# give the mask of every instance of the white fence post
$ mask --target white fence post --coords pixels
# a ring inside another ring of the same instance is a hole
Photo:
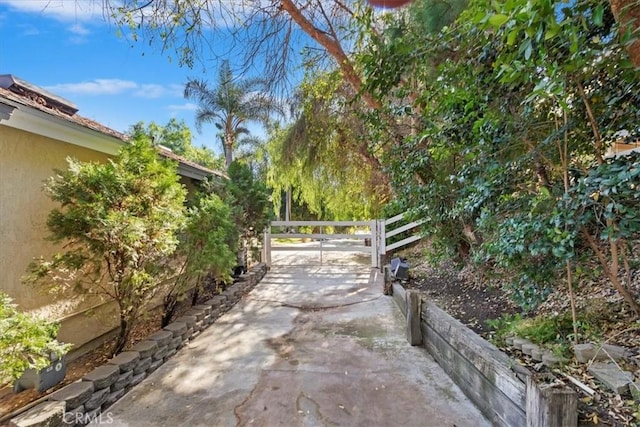
[[[271,267],[271,225],[270,223],[264,233],[263,240],[263,249],[264,261],[268,269]]]
[[[378,220],[372,220],[370,224],[370,234],[371,252],[371,256],[372,268],[379,268],[378,262],[379,258],[378,253],[378,235],[377,226]]]
[[[386,221],[387,220],[383,219],[378,222],[380,223],[379,230],[379,254],[381,255],[385,255],[386,253]]]

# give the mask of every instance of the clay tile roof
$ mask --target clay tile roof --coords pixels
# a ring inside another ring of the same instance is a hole
[[[107,127],[95,121],[79,115],[77,114],[70,115],[63,112],[58,109],[31,97],[23,96],[6,89],[0,87],[0,97],[5,98],[36,109],[68,122],[77,124],[104,134],[126,141],[127,135]]]

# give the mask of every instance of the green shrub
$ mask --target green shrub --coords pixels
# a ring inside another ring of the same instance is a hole
[[[72,345],[58,342],[56,338],[59,326],[57,323],[44,320],[18,311],[9,296],[0,291],[0,386],[18,378],[27,368],[38,370],[50,365],[50,357],[53,353],[59,357],[67,353]]]

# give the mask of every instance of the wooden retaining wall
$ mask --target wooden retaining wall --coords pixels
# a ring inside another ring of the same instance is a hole
[[[576,396],[572,390],[560,389],[541,393],[539,388],[531,378],[531,373],[493,345],[485,340],[431,302],[422,300],[420,304],[420,326],[422,346],[427,350],[467,396],[482,412],[489,421],[498,426],[513,427],[525,426],[530,427],[572,426],[577,425]],[[402,286],[393,283],[393,298],[405,317],[411,320],[407,315],[411,300]],[[411,335],[412,326],[408,321],[407,329],[410,342],[416,338]]]

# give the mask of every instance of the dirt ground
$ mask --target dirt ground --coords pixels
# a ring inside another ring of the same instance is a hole
[[[505,314],[514,314],[520,312],[519,308],[515,305],[501,289],[484,286],[471,279],[470,275],[456,270],[452,267],[444,265],[433,267],[424,262],[411,267],[410,279],[402,284],[405,288],[418,290],[444,310],[480,335],[484,335],[490,331],[485,321],[498,318]]]

